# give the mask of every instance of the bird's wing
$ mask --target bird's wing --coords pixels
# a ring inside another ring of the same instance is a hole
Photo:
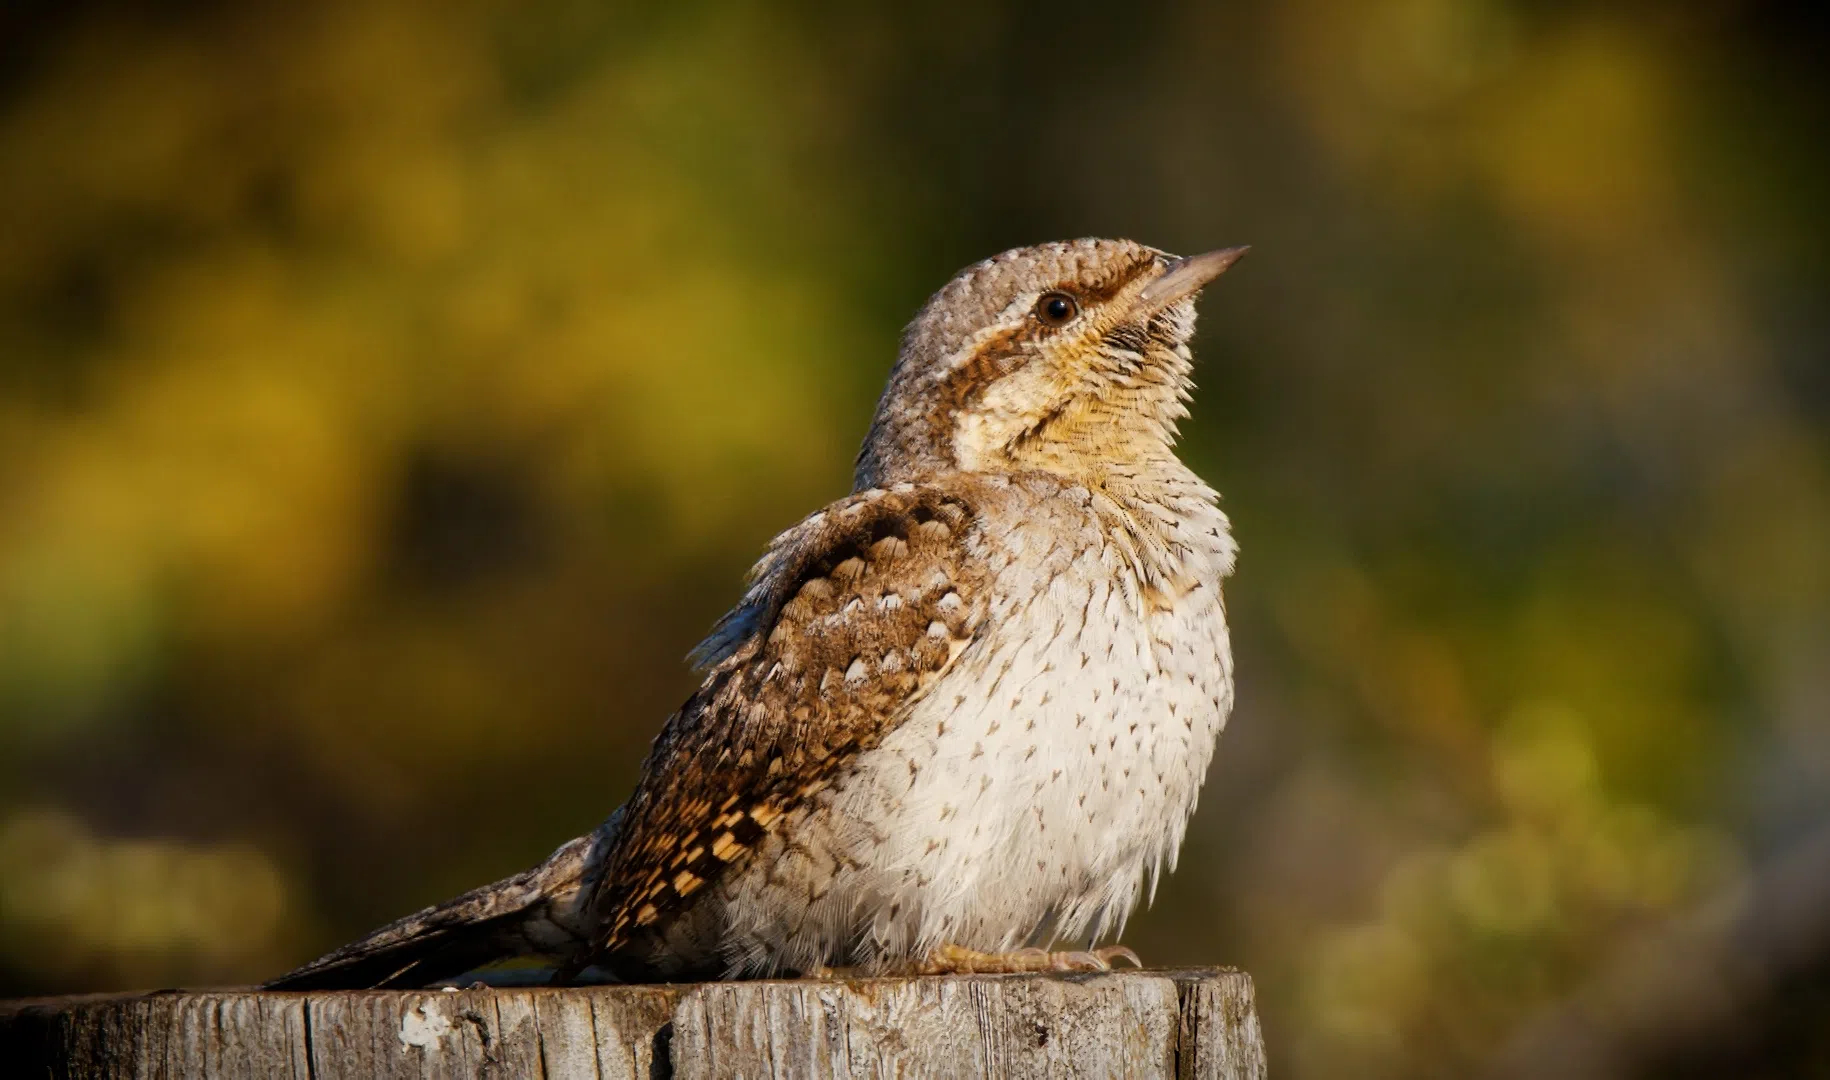
[[[712,633],[698,655],[708,671],[703,684],[657,736],[594,901],[601,950],[612,951],[749,856],[789,811],[824,787],[887,734],[972,640],[984,617],[986,582],[966,554],[975,513],[960,489],[901,485],[849,497],[782,534],[759,563],[749,593]]]

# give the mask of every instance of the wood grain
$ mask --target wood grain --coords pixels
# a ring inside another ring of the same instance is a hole
[[[1250,977],[1236,971],[1201,969],[1062,976],[959,976],[889,979],[846,978],[642,986],[295,993],[217,990],[0,1002],[0,1057],[9,1075],[96,1080],[121,1077],[332,1078],[679,1078],[1004,1076],[1016,1078],[1078,1076],[1261,1078],[1265,1065]]]

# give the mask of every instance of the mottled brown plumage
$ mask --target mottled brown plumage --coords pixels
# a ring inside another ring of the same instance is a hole
[[[544,866],[403,919],[276,982],[276,986],[411,985],[446,976],[491,956],[533,952],[556,958],[566,974],[594,963],[626,979],[806,972],[835,964],[974,970],[1105,963],[1098,953],[1047,953],[1050,942],[1110,935],[1175,856],[1215,740],[1232,706],[1232,664],[1220,584],[1233,567],[1234,545],[1214,492],[1173,453],[1191,388],[1194,295],[1243,253],[1235,248],[1182,260],[1129,241],[1085,240],[1014,250],[967,268],[931,298],[910,325],[857,463],[854,493],[780,534],[754,570],[749,591],[698,650],[704,682],[658,735],[632,798],[591,837],[562,847]]]
[[[781,536],[756,571],[757,585],[714,632],[702,661],[710,668],[699,690],[667,723],[650,753],[595,901],[603,928],[596,947],[611,955],[732,867],[741,866],[780,820],[886,735],[975,633],[983,616],[983,575],[963,546],[973,513],[961,496],[905,484],[892,491],[853,496]]]

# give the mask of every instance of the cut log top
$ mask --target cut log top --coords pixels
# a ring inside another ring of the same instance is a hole
[[[1078,1076],[1262,1078],[1264,1058],[1250,977],[1231,970],[1194,969],[1077,975],[961,976],[883,979],[843,978],[675,985],[292,993],[229,990],[28,1000],[0,1003],[0,1059],[9,1075],[95,1080],[106,1077],[357,1078],[400,1077],[695,1078],[997,1075],[1016,1078]]]

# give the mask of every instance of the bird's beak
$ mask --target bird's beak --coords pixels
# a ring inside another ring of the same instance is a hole
[[[1224,272],[1250,250],[1249,246],[1235,246],[1175,260],[1169,263],[1163,274],[1148,284],[1138,297],[1139,304],[1149,308],[1161,308],[1190,295],[1204,287]]]

